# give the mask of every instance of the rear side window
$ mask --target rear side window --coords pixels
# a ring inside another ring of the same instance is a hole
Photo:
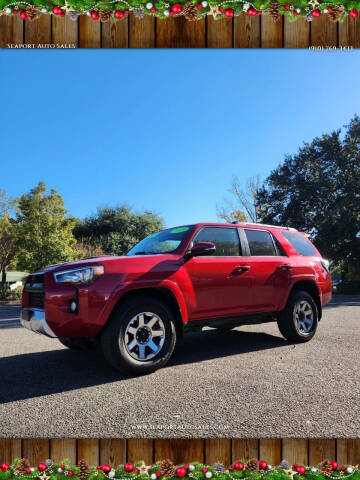
[[[193,241],[193,245],[199,242],[213,242],[216,247],[216,251],[214,256],[237,256],[241,255],[240,248],[240,243],[238,233],[236,228],[208,227],[204,227],[198,232]]]
[[[260,230],[249,230],[245,229],[245,232],[248,242],[251,256],[276,256],[277,254],[271,234],[269,232]]]
[[[307,256],[314,256],[318,254],[315,249],[311,243],[307,238],[307,237],[303,235],[298,233],[288,232],[283,231],[282,233],[284,236],[291,244],[300,255]]]

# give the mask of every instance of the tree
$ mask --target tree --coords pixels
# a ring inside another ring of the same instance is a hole
[[[296,154],[286,156],[284,162],[272,171],[257,195],[257,202],[262,222],[280,224],[294,227],[308,232],[323,255],[336,262],[360,260],[360,241],[357,237],[360,227],[360,118],[356,115],[346,127],[346,132],[342,139],[340,130],[317,137],[310,144],[306,143]]]
[[[46,192],[46,186],[44,182],[40,182],[37,186],[28,193],[21,196],[18,202],[16,220],[19,239],[19,244],[21,248],[18,259],[18,266],[22,269],[30,271],[36,271],[43,268],[48,265],[68,261],[75,258],[74,246],[76,242],[73,236],[72,231],[76,222],[76,219],[67,215],[62,196],[52,189],[48,195]]]
[[[18,251],[18,241],[15,221],[13,217],[15,204],[14,200],[8,199],[6,192],[0,189],[0,261],[1,283],[3,289],[6,282],[6,274],[7,270],[14,260]]]
[[[259,191],[261,184],[260,177],[258,174],[257,176],[248,178],[246,183],[246,187],[242,188],[239,178],[237,176],[233,176],[232,184],[229,190],[239,208],[236,207],[232,201],[225,201],[227,205],[223,205],[217,208],[217,216],[222,219],[228,222],[236,221],[243,222],[248,220],[255,223],[259,221],[259,215],[257,201],[257,192]]]
[[[164,228],[163,221],[160,217],[153,213],[148,211],[142,213],[134,212],[125,204],[113,208],[109,207],[98,208],[97,214],[86,218],[82,221],[78,222],[74,230],[75,237],[79,240],[87,238],[94,242],[98,243],[106,254],[123,255],[129,251],[131,247],[148,235]]]

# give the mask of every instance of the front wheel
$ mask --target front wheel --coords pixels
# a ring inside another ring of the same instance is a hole
[[[312,296],[305,291],[294,291],[289,298],[286,307],[280,314],[278,320],[278,326],[281,333],[287,340],[300,343],[309,341],[315,334],[318,323],[318,310],[315,302]]]
[[[174,350],[176,339],[176,330],[173,315],[166,305],[152,297],[139,297],[123,305],[110,319],[103,332],[101,338],[102,349],[105,357],[111,365],[120,370],[126,370],[139,375],[153,372],[166,364]]]

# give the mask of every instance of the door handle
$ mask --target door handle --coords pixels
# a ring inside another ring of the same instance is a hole
[[[237,271],[242,272],[249,271],[251,267],[250,265],[239,265],[234,268],[234,271]]]
[[[286,271],[288,271],[292,270],[293,267],[289,264],[283,264],[279,266],[278,269]]]

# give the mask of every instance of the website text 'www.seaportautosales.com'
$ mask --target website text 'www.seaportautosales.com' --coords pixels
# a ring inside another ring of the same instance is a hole
[[[229,425],[219,425],[197,424],[198,425],[192,424],[175,424],[177,425],[171,424],[138,424],[136,425],[132,425],[129,427],[133,430],[144,431],[149,430],[147,431],[156,430],[173,430],[171,431],[184,430],[210,431],[218,430],[225,431],[229,429]]]

